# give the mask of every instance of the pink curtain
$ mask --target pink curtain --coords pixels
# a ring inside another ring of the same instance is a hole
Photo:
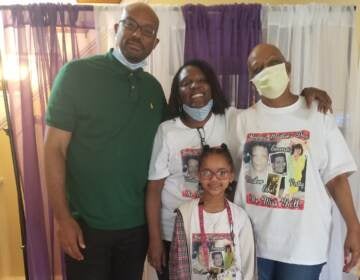
[[[52,214],[49,208],[43,173],[43,142],[45,122],[44,122],[46,106],[53,80],[60,67],[69,60],[95,53],[95,36],[93,10],[92,6],[80,6],[47,4],[0,6],[4,30],[3,68],[3,72],[8,84],[8,96],[12,127],[15,143],[15,147],[24,199],[26,234],[26,245],[28,273],[31,280],[48,280],[63,275],[61,254],[55,237],[54,222]]]

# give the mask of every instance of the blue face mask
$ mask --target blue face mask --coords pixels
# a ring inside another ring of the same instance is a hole
[[[120,47],[115,47],[112,53],[114,57],[124,65],[130,69],[134,71],[135,70],[139,68],[142,68],[146,66],[146,62],[145,60],[138,63],[132,63],[128,61],[122,53]]]
[[[204,106],[200,108],[193,108],[183,104],[183,110],[193,119],[197,121],[204,121],[210,113],[213,106],[213,101],[211,98],[208,103]]]

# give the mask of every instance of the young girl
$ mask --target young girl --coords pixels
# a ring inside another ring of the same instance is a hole
[[[180,206],[177,210],[173,238],[170,251],[170,280],[180,280],[225,279],[249,280],[255,278],[254,268],[255,260],[253,233],[250,221],[244,210],[225,199],[225,191],[234,180],[234,168],[232,158],[226,145],[222,143],[221,147],[211,148],[206,145],[199,159],[199,169],[198,176],[203,192],[200,199],[196,199]]]

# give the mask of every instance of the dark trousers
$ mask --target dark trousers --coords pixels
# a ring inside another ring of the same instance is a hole
[[[157,271],[158,280],[169,280],[169,256],[171,244],[171,242],[163,240],[164,247],[166,256],[166,265],[163,269],[161,274],[158,272]]]
[[[148,246],[148,235],[147,226],[143,226],[124,230],[101,230],[89,228],[85,223],[81,222],[80,223],[85,241],[86,247],[82,252],[84,256],[84,261],[78,261],[68,256],[65,256],[67,276],[67,280],[138,280],[142,279],[143,269],[145,259]]]

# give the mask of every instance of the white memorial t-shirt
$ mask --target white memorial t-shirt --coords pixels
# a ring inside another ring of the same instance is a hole
[[[311,109],[307,109],[305,100],[301,96],[297,102],[289,106],[281,108],[272,108],[267,106],[260,101],[252,107],[244,111],[239,115],[234,133],[239,140],[239,155],[241,155],[242,165],[235,197],[235,202],[243,207],[249,215],[253,223],[258,257],[289,263],[308,265],[313,265],[326,262],[329,243],[331,220],[331,200],[324,185],[339,174],[355,172],[356,166],[344,139],[336,124],[334,117],[330,114],[323,114],[317,111],[317,104],[313,103]]]
[[[161,197],[162,206],[161,211],[161,220],[163,239],[168,241],[172,240],[175,217],[174,210],[184,203],[192,199],[199,197],[199,185],[197,176],[198,168],[198,159],[201,152],[201,143],[200,134],[204,139],[206,144],[212,146],[219,146],[225,142],[226,115],[214,115],[214,113],[206,123],[203,128],[199,129],[186,127],[179,117],[163,122],[159,127],[155,137],[149,171],[148,180],[157,180],[166,178],[162,192]]]

